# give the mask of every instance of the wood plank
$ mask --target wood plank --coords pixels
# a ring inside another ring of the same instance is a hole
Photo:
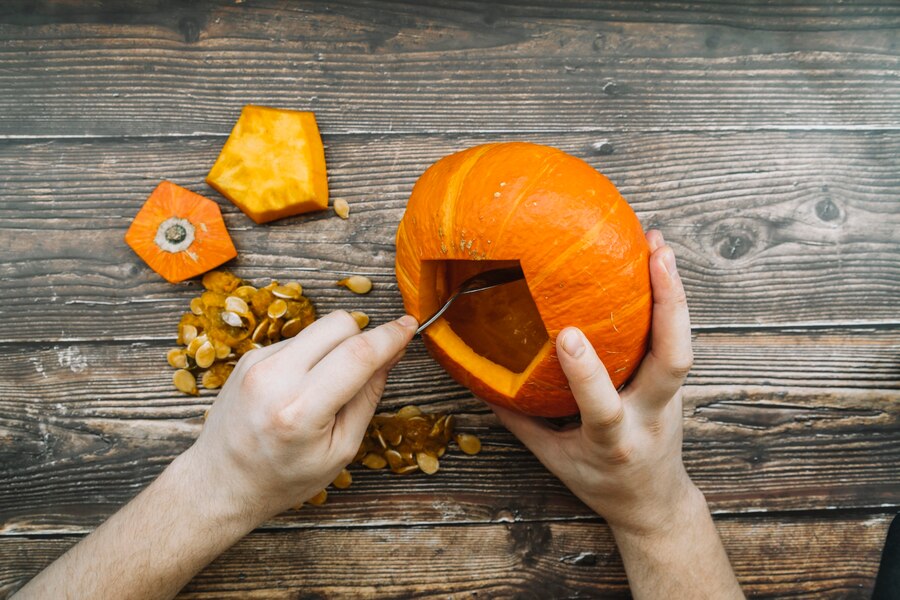
[[[155,183],[165,177],[219,200],[241,256],[230,265],[245,278],[298,277],[322,313],[338,308],[362,308],[378,320],[401,314],[402,306],[393,276],[394,234],[413,183],[429,164],[446,154],[493,138],[425,136],[345,136],[326,139],[332,195],[348,199],[352,208],[350,221],[339,220],[329,211],[257,226],[201,182],[221,147],[220,139],[0,143],[0,180],[5,185],[0,210],[5,252],[0,258],[0,341],[169,338],[174,317],[197,290],[197,284],[171,286],[150,271],[122,241],[125,229]],[[558,146],[587,160],[610,176],[633,205],[646,227],[662,227],[678,255],[696,327],[837,323],[896,323],[900,294],[900,221],[896,192],[900,183],[900,133],[877,134],[818,132],[779,134],[621,134],[603,138],[614,150],[613,155],[593,152],[599,138],[592,134],[534,135],[518,137]],[[376,281],[375,291],[367,297],[353,296],[333,285],[340,273],[365,272]]]
[[[160,10],[157,2],[146,0],[117,3],[116,9],[48,1],[16,3],[0,15],[0,136],[191,135],[198,132],[227,134],[240,107],[247,101],[315,111],[325,132],[517,131],[830,128],[897,128],[900,124],[897,34],[900,12],[894,3],[855,2],[850,6],[825,1],[752,5],[737,2],[641,4],[613,2],[512,3],[384,2],[193,2]]]
[[[497,525],[346,529],[319,528],[283,531],[258,531],[248,536],[197,576],[178,598],[320,598],[329,597],[380,598],[518,598],[629,597],[624,570],[609,530],[603,523],[511,523]],[[881,549],[892,515],[788,516],[718,520],[717,526],[744,592],[751,598],[863,598],[871,595]],[[79,538],[69,537],[0,537],[0,593],[14,591]]]
[[[818,508],[900,506],[900,389],[896,359],[900,329],[884,331],[840,331],[805,333],[700,333],[695,340],[697,364],[686,388],[684,458],[689,470],[718,513]],[[206,390],[198,400],[178,394],[171,386],[164,343],[0,346],[0,481],[0,532],[80,531],[99,522],[154,478],[172,458],[189,446],[201,428],[201,416],[215,394]],[[286,527],[334,522],[344,524],[489,522],[506,519],[583,518],[591,513],[557,481],[466,391],[456,384],[429,358],[418,341],[393,373],[382,408],[389,411],[409,403],[456,413],[461,427],[482,437],[485,452],[473,459],[451,450],[436,477],[399,477],[354,467],[354,486],[334,493],[324,508],[287,513],[275,525]]]

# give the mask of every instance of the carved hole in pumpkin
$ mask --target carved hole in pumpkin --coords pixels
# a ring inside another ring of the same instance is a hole
[[[526,281],[522,280],[458,298],[443,317],[456,335],[478,355],[514,373],[523,373],[550,339]],[[434,285],[433,306],[427,307],[434,312],[443,303],[462,281],[478,273],[493,269],[518,266],[518,261],[481,261],[447,260],[443,261],[427,261],[425,270],[433,272],[433,277],[426,276]]]

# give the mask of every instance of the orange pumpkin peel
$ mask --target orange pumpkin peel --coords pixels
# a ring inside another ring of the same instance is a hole
[[[553,417],[573,415],[579,411],[556,356],[555,339],[566,326],[580,327],[597,351],[617,387],[631,376],[645,353],[649,332],[652,302],[649,277],[649,247],[637,217],[612,183],[588,164],[557,149],[528,143],[485,144],[445,157],[427,169],[415,185],[397,233],[396,276],[407,311],[421,321],[433,314],[462,280],[481,271],[519,263],[526,281],[459,298],[445,315],[425,331],[424,340],[431,354],[456,380],[487,401],[536,416]]]
[[[173,284],[206,272],[236,257],[237,252],[227,231],[218,205],[209,199],[167,181],[162,181],[153,191],[134,219],[125,236],[126,243],[155,271]]]

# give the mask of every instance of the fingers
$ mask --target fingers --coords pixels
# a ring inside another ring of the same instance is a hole
[[[664,243],[659,233],[660,246],[650,256],[650,272],[653,297],[653,306],[650,349],[626,393],[638,397],[643,408],[659,408],[671,399],[684,382],[693,361],[690,320],[684,289],[676,268],[674,252]]]
[[[389,368],[378,370],[356,395],[339,410],[335,418],[335,424],[332,436],[332,443],[336,446],[352,456],[356,453],[377,407],[378,402],[383,394],[388,375]]]
[[[664,245],[664,241],[663,236],[661,232],[657,230],[651,230],[646,233],[646,238],[650,247],[651,254]]]
[[[618,393],[610,380],[605,367],[592,346],[580,330],[571,327],[563,330],[557,338],[557,352],[560,364],[568,380],[571,389],[579,408],[585,433],[594,441],[610,444],[616,443],[622,436],[624,416],[624,408]]]
[[[285,379],[291,380],[293,375],[302,375],[311,369],[340,344],[350,337],[359,334],[360,330],[355,320],[345,311],[339,310],[331,313],[309,325],[293,338],[272,346],[253,351],[251,355],[257,352],[264,352],[275,345],[279,346],[277,352],[263,356],[268,359],[266,366]]]
[[[293,409],[317,419],[322,424],[329,423],[341,408],[356,396],[377,371],[381,370],[404,349],[414,335],[417,323],[413,317],[407,316],[346,339],[314,366],[304,377],[302,395],[307,406],[299,406],[299,402],[287,410]]]

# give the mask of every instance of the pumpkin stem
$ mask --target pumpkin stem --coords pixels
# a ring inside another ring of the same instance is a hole
[[[172,217],[160,223],[154,241],[157,246],[162,250],[171,253],[178,253],[187,250],[193,242],[195,237],[195,226],[185,219],[177,217]]]

